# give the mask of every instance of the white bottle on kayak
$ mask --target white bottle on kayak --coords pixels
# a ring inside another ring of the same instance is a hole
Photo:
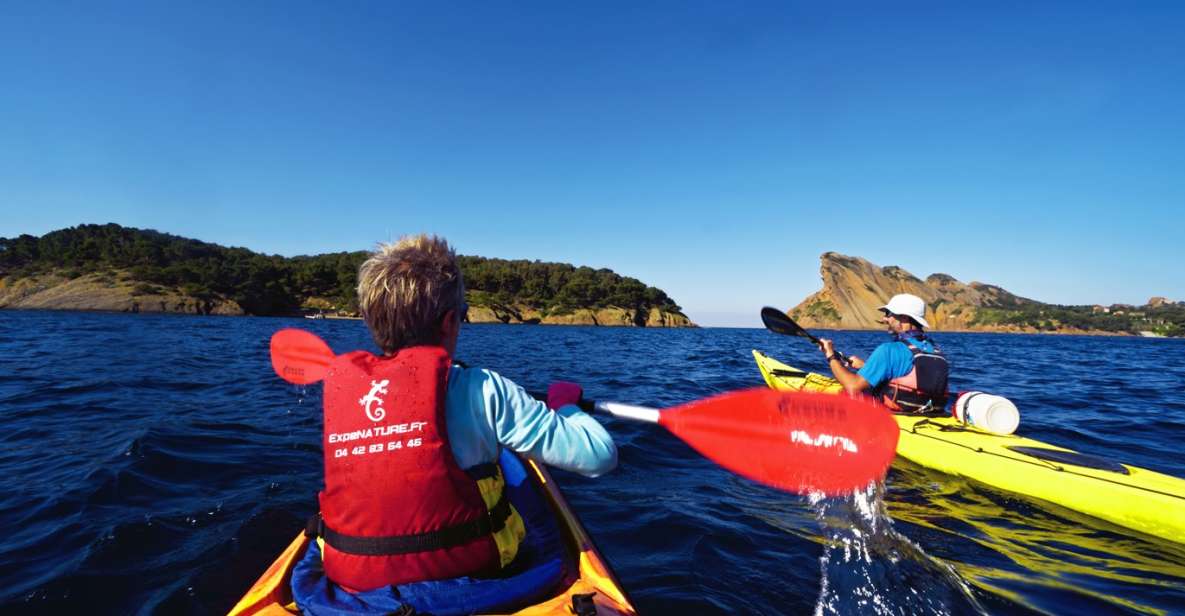
[[[975,391],[959,393],[952,409],[952,415],[961,422],[989,432],[1005,435],[1012,434],[1018,426],[1020,418],[1018,409],[1011,401],[1001,396]]]

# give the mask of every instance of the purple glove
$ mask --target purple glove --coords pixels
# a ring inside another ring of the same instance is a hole
[[[557,381],[550,384],[548,391],[548,396],[547,403],[550,408],[556,409],[568,404],[577,404],[582,398],[582,390],[581,386],[575,383],[563,381]]]

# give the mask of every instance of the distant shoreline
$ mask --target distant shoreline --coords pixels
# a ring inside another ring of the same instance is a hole
[[[1083,336],[1098,337],[1156,338],[1161,339],[1172,339],[1171,337],[1160,335],[1147,336],[1142,333],[1136,333],[1114,332],[1098,330],[1086,331],[1072,331],[1066,330],[1044,331],[993,330],[985,329],[953,329],[949,330],[927,330],[926,335],[940,335],[949,333],[966,334],[992,334],[1015,335]],[[885,329],[842,329],[815,327],[809,327],[808,330],[815,331],[842,332],[880,332],[884,333]]]
[[[268,318],[297,319],[310,321],[331,320],[363,321],[362,316],[332,315],[325,315],[321,317],[312,317],[302,314],[274,314],[266,315],[215,313],[206,313],[170,310],[142,310],[136,311],[99,308],[65,308],[10,306],[0,306],[0,311],[58,313],[103,314],[122,314],[138,316],[161,315],[184,317]],[[598,324],[592,323],[516,322],[504,322],[497,320],[484,320],[480,321],[466,321],[465,325],[496,325],[519,326],[537,325],[547,327],[588,327],[634,329],[670,330],[685,329],[701,329],[699,325],[683,326],[648,326],[642,327],[613,323]]]
[[[135,312],[124,310],[0,307],[0,311],[26,312],[102,314],[153,315],[163,315],[185,317],[195,316],[216,317],[232,317],[294,319],[302,319],[311,321],[326,320],[338,320],[359,321],[364,320],[360,316],[326,315],[322,318],[309,318],[303,315],[200,314],[174,311]],[[1100,331],[1034,331],[957,329],[959,330],[930,330],[927,334],[939,335],[951,333],[962,334],[1041,335],[1058,336],[1145,338],[1149,339],[1170,340],[1175,338],[1149,332],[1127,333]],[[550,327],[631,328],[631,326],[611,325],[601,325],[585,323],[537,323],[489,321],[467,321],[465,325],[486,326],[527,326],[532,325]],[[636,329],[673,330],[698,329],[740,329],[765,330],[759,326],[697,326],[691,327],[649,327]],[[810,331],[855,333],[878,332],[884,333],[882,329],[843,329],[816,327],[809,327]]]
[[[290,257],[260,254],[245,248],[222,246],[147,229],[139,229],[112,224],[84,224],[35,236],[0,238],[0,307],[14,308],[208,314],[248,314],[262,316],[355,315],[360,311],[356,296],[356,274],[370,251],[341,252]],[[696,327],[664,291],[608,269],[536,260],[516,260],[457,255],[457,265],[464,277],[471,318],[478,320],[645,327]]]

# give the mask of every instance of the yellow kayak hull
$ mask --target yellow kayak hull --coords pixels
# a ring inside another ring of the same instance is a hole
[[[952,417],[930,417],[894,415],[901,432],[896,454],[920,465],[954,475],[963,476],[997,488],[1041,499],[1128,528],[1185,544],[1185,480],[1134,466],[1111,463],[1116,470],[1109,470],[1048,459],[1060,452],[1076,455],[1072,450],[1016,435],[998,435],[968,427]],[[766,383],[773,389],[841,393],[843,387],[832,378],[799,370],[754,350],[753,355]],[[1018,448],[1040,449],[1041,457],[1021,453]]]
[[[524,616],[571,616],[574,595],[591,595],[598,615],[632,615],[636,614],[622,587],[563,496],[558,486],[543,466],[524,458],[524,465],[549,502],[565,535],[566,542],[579,564],[579,576],[574,583],[544,601],[525,607],[513,614]],[[301,532],[230,611],[230,616],[288,616],[301,613],[291,598],[290,583],[293,568],[304,554],[309,539]]]

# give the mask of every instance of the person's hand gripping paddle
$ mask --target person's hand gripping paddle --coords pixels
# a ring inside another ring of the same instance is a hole
[[[786,313],[776,308],[767,306],[761,309],[761,316],[763,323],[768,330],[778,334],[803,337],[822,348],[822,342],[795,322]],[[853,369],[853,365],[848,357],[837,351],[833,352],[848,369]]]
[[[742,476],[784,490],[802,494],[814,492],[835,495],[862,488],[871,481],[883,477],[895,454],[899,430],[886,409],[865,399],[806,392],[781,392],[763,387],[725,393],[663,410],[613,402],[582,402],[584,409],[605,412],[622,418],[659,424],[712,461]],[[272,366],[281,378],[295,384],[308,385],[324,378],[335,356],[329,346],[316,335],[299,329],[282,329],[273,335],[270,346]]]

